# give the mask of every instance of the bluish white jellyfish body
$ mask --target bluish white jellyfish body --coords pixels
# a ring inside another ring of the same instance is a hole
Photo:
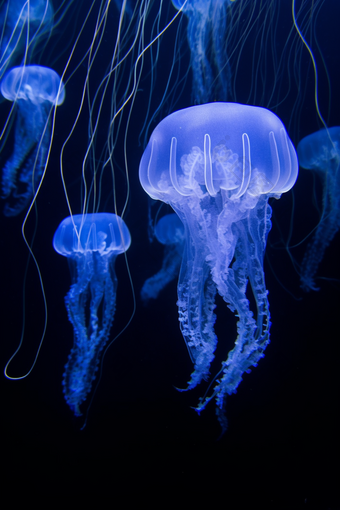
[[[158,222],[155,228],[155,234],[158,241],[164,245],[164,255],[161,269],[154,275],[146,280],[141,291],[141,298],[145,305],[151,299],[156,299],[161,291],[163,289],[178,276],[181,263],[185,238],[184,227],[177,214],[173,213],[162,217]]]
[[[4,165],[2,172],[2,182],[1,197],[6,200],[3,213],[7,216],[14,216],[22,212],[32,198],[40,181],[46,163],[51,136],[51,111],[53,106],[62,104],[65,97],[65,90],[60,78],[56,72],[46,67],[32,65],[24,67],[15,67],[8,72],[1,83],[1,93],[7,100],[15,102],[18,111],[16,120],[14,138],[14,147],[11,155]]]
[[[46,37],[46,33],[52,29],[53,23],[53,8],[51,0],[9,0],[4,2],[0,14],[1,37],[0,40],[0,76],[2,76],[7,68],[12,66],[25,60],[31,55],[36,44],[41,37]]]
[[[86,399],[90,391],[98,366],[100,354],[107,342],[114,317],[116,297],[117,281],[114,266],[117,255],[126,251],[131,243],[130,233],[124,221],[114,214],[103,213],[77,215],[64,219],[59,226],[54,236],[53,243],[54,249],[62,255],[67,257],[75,267],[73,283],[65,299],[69,319],[74,329],[74,343],[65,368],[63,382],[65,398],[69,406],[76,416],[81,416],[80,406]]]
[[[263,260],[267,236],[271,226],[271,208],[268,203],[269,196],[277,198],[293,186],[297,178],[298,166],[296,152],[281,121],[270,110],[233,103],[211,103],[178,111],[165,118],[154,130],[140,163],[140,180],[144,189],[151,197],[169,203],[185,225],[186,239],[178,286],[178,303],[180,328],[195,367],[188,385],[189,390],[209,377],[209,370],[217,343],[214,327],[215,295],[217,291],[238,319],[236,342],[215,381],[215,386],[211,396],[202,398],[197,410],[203,409],[208,401],[216,396],[217,410],[223,428],[226,427],[223,410],[226,396],[236,391],[244,372],[256,365],[269,341],[270,318],[263,266]],[[255,318],[245,292],[249,282],[256,304]]]
[[[193,76],[193,100],[195,104],[202,104],[216,99],[223,101],[228,99],[230,84],[230,72],[225,47],[227,24],[227,8],[236,0],[186,0],[172,0],[173,5],[178,10],[183,7],[183,11],[188,18],[187,37],[191,55],[191,65]]]
[[[323,129],[305,137],[299,143],[297,148],[299,159],[299,163],[302,168],[308,169],[316,171],[323,181],[323,209],[321,218],[314,233],[313,238],[307,249],[302,262],[300,275],[302,288],[306,291],[319,289],[315,286],[315,278],[319,265],[323,258],[326,249],[329,245],[340,227],[340,127],[336,126],[328,129]]]

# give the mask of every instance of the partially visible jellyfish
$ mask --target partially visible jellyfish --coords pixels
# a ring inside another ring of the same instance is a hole
[[[311,242],[308,246],[302,262],[300,278],[302,287],[304,291],[319,290],[314,283],[318,268],[323,258],[326,249],[329,245],[340,228],[340,127],[336,126],[328,129],[322,129],[312,134],[307,136],[300,141],[297,148],[299,159],[299,163],[302,168],[316,171],[323,181],[323,209],[321,218],[317,226]]]
[[[146,280],[141,290],[141,298],[144,304],[148,303],[150,299],[156,299],[161,291],[163,289],[178,276],[182,259],[185,237],[184,226],[177,214],[173,213],[162,217],[158,222],[155,228],[155,234],[158,241],[164,245],[164,255],[161,269],[154,275]]]
[[[107,213],[96,213],[85,215],[77,215],[68,217],[61,222],[54,236],[53,245],[56,251],[67,258],[74,267],[72,272],[73,282],[65,300],[69,319],[74,329],[74,343],[65,368],[63,383],[65,399],[69,406],[76,416],[81,416],[80,406],[86,399],[91,389],[98,366],[100,355],[109,338],[110,331],[114,317],[116,300],[117,280],[115,272],[115,262],[117,255],[126,251],[131,243],[130,233],[124,221],[118,215]]]
[[[203,380],[209,380],[209,370],[217,343],[214,327],[215,296],[217,291],[238,319],[236,343],[215,379],[215,386],[211,395],[202,398],[196,410],[201,411],[212,398],[216,398],[218,416],[223,430],[227,427],[224,411],[226,396],[235,392],[245,371],[259,362],[269,341],[270,318],[263,264],[267,236],[271,227],[271,208],[268,202],[269,197],[279,198],[281,194],[291,189],[297,179],[298,167],[296,152],[282,123],[276,115],[266,109],[233,103],[211,103],[178,111],[165,118],[154,130],[140,163],[140,180],[144,189],[151,197],[169,203],[185,225],[186,239],[178,286],[178,303],[180,328],[195,367],[187,389],[192,389]],[[249,282],[257,310],[251,310],[248,298]]]
[[[45,38],[53,26],[53,16],[54,12],[51,0],[9,0],[4,2],[0,14],[0,25],[2,29],[0,41],[0,76],[2,76],[7,68],[27,60],[31,56],[36,45],[41,37]]]
[[[53,107],[63,103],[65,96],[65,90],[60,78],[54,70],[46,67],[32,65],[24,67],[15,67],[8,72],[1,83],[1,93],[7,99],[14,102],[18,109],[15,128],[13,152],[5,164],[2,171],[2,182],[1,197],[6,200],[3,213],[7,216],[14,216],[23,211],[33,196],[38,186],[47,161],[51,136],[51,114]]]
[[[131,19],[133,14],[133,8],[131,0],[126,0],[125,3],[124,9],[125,11],[126,16],[127,14],[128,19]],[[119,11],[120,13],[124,3],[124,0],[114,0],[118,11]]]
[[[228,29],[227,13],[228,7],[236,0],[172,0],[173,5],[178,10],[182,8],[188,18],[187,37],[191,55],[191,65],[193,76],[193,102],[196,104],[206,103],[212,100],[226,101],[230,95],[230,71],[227,56],[225,50],[226,32]]]

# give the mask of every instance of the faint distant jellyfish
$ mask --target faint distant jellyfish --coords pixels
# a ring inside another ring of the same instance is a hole
[[[220,371],[214,379],[215,385],[211,395],[202,398],[196,410],[201,411],[212,398],[216,398],[218,416],[223,430],[227,427],[224,411],[226,396],[235,392],[245,371],[256,365],[269,341],[270,318],[263,266],[263,260],[267,236],[271,226],[271,208],[268,203],[269,196],[277,198],[293,186],[297,178],[298,164],[295,150],[282,123],[276,115],[266,109],[232,103],[211,103],[178,111],[165,118],[154,130],[140,163],[140,181],[146,192],[153,198],[169,203],[185,225],[186,239],[178,286],[178,303],[180,328],[195,366],[187,389],[192,389],[204,379],[209,380],[209,370],[217,343],[214,327],[215,296],[217,291],[238,319],[237,327],[238,337]],[[249,282],[257,309],[252,312],[246,293]]]
[[[302,288],[306,291],[313,290],[319,290],[314,283],[318,268],[323,258],[326,249],[329,245],[340,228],[340,127],[336,126],[328,129],[323,129],[305,137],[299,143],[297,148],[299,159],[299,163],[302,168],[316,171],[323,181],[323,209],[321,218],[317,226],[311,242],[308,246],[302,262],[300,279]]]
[[[0,76],[2,76],[7,68],[27,60],[33,53],[35,47],[39,40],[47,38],[49,32],[53,26],[53,8],[51,0],[9,0],[4,2],[0,14],[0,24],[1,28],[0,41]]]
[[[47,159],[49,146],[51,138],[51,115],[53,107],[63,103],[65,96],[65,89],[58,74],[50,68],[34,65],[23,67],[15,67],[8,72],[1,83],[1,94],[10,101],[14,101],[18,109],[15,127],[13,152],[5,164],[2,171],[2,184],[1,197],[6,200],[3,213],[7,216],[14,216],[23,211],[32,198],[39,184]]]
[[[155,228],[155,234],[158,241],[164,245],[164,255],[161,269],[154,275],[146,280],[141,291],[141,297],[144,304],[148,303],[150,299],[156,299],[161,291],[163,289],[178,276],[181,263],[185,238],[184,226],[177,214],[173,213],[162,217],[157,224]]]
[[[81,416],[80,406],[86,399],[91,389],[98,366],[100,355],[109,338],[110,331],[114,317],[115,309],[117,282],[115,271],[115,262],[117,255],[125,252],[129,247],[131,243],[130,233],[124,221],[114,214],[104,213],[69,216],[61,222],[54,236],[53,243],[54,248],[57,252],[66,257],[74,267],[73,282],[65,300],[69,319],[74,329],[74,343],[66,365],[63,380],[64,393],[66,401],[76,416]]]
[[[191,65],[193,76],[193,100],[195,104],[202,104],[216,99],[220,101],[228,99],[230,84],[230,71],[225,47],[226,35],[226,31],[228,28],[227,17],[227,8],[236,0],[186,0],[172,0],[173,5],[178,10],[183,7],[183,11],[188,18],[187,37],[191,55]]]
[[[126,0],[124,8],[124,12],[126,16],[127,16],[129,20],[132,18],[134,8],[133,7],[131,0]],[[115,3],[118,10],[120,13],[124,3],[124,0],[115,0]]]

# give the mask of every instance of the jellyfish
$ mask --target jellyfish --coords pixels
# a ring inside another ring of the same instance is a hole
[[[2,32],[0,42],[0,76],[2,76],[7,68],[12,66],[16,63],[26,61],[28,57],[32,55],[34,48],[41,38],[46,38],[53,25],[53,8],[51,0],[12,0],[4,2],[0,13],[0,24],[2,28]]]
[[[2,171],[2,184],[1,195],[6,201],[4,208],[4,216],[15,216],[24,210],[36,191],[45,166],[47,161],[49,145],[51,138],[51,111],[54,106],[62,104],[65,97],[65,89],[57,73],[51,69],[46,67],[32,65],[24,67],[15,67],[8,72],[1,83],[1,94],[10,101],[15,101],[18,108],[15,128],[13,152],[5,164]]]
[[[219,101],[227,100],[230,93],[230,71],[228,62],[228,58],[225,52],[224,44],[226,40],[227,20],[227,8],[236,0],[172,0],[173,5],[178,10],[182,8],[184,13],[188,16],[187,38],[190,49],[191,57],[191,64],[193,76],[193,100],[195,104],[207,103],[209,101],[218,99]]]
[[[144,304],[148,303],[150,299],[156,299],[162,289],[178,276],[181,263],[185,237],[184,236],[184,227],[177,214],[173,213],[162,217],[158,222],[155,228],[155,234],[158,241],[164,245],[164,255],[161,269],[154,275],[146,280],[141,291],[141,297]]]
[[[73,282],[65,300],[69,319],[74,329],[74,343],[66,365],[63,380],[64,395],[67,403],[76,416],[81,416],[80,405],[85,401],[90,390],[97,370],[100,355],[109,338],[110,330],[114,319],[117,284],[117,278],[115,272],[115,262],[117,255],[124,252],[129,248],[131,241],[129,230],[122,218],[114,214],[106,213],[95,213],[86,215],[76,215],[65,218],[60,224],[55,233],[53,240],[54,249],[60,254],[68,258],[73,267]]]
[[[235,343],[215,380],[215,386],[211,394],[202,398],[196,410],[201,411],[212,398],[216,399],[217,411],[222,427],[226,427],[224,407],[226,396],[235,392],[245,372],[258,363],[269,341],[270,317],[263,263],[267,236],[271,227],[271,208],[267,201],[271,197],[278,198],[293,186],[297,178],[298,166],[296,152],[282,123],[276,115],[266,109],[233,103],[211,103],[177,111],[166,118],[157,126],[141,159],[139,173],[142,186],[151,197],[170,204],[185,226],[186,240],[178,285],[178,304],[180,328],[195,367],[187,388],[191,389],[209,377],[209,370],[217,343],[214,327],[215,296],[217,292],[238,319],[237,329],[238,335]],[[256,310],[252,310],[247,295],[249,285],[256,304]]]
[[[319,290],[315,284],[315,280],[318,268],[323,258],[326,249],[330,244],[340,227],[340,175],[339,171],[340,165],[340,127],[336,126],[328,129],[322,129],[307,136],[300,141],[297,147],[299,159],[299,163],[302,168],[316,171],[323,181],[323,211],[319,222],[314,232],[312,240],[308,246],[301,265],[301,272],[300,276],[301,286],[305,291],[315,290]]]
[[[125,3],[124,10],[125,8],[125,14],[127,15],[128,19],[131,19],[133,14],[133,10],[134,10],[131,0],[127,0]],[[123,6],[124,0],[115,0],[116,7],[119,12],[120,12]]]

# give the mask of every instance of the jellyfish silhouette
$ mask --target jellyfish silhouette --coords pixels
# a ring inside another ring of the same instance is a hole
[[[28,204],[36,190],[46,164],[51,136],[51,111],[54,105],[60,105],[64,101],[65,90],[57,73],[50,68],[32,65],[24,67],[15,67],[8,72],[1,83],[1,93],[7,99],[15,102],[18,109],[15,128],[13,152],[5,164],[2,173],[2,198],[7,201],[4,207],[4,215],[9,216],[18,215]]]
[[[178,111],[167,117],[154,130],[140,163],[140,180],[144,189],[151,197],[169,203],[185,225],[186,239],[178,287],[178,303],[180,328],[195,366],[187,389],[193,388],[209,375],[209,369],[217,343],[214,327],[215,293],[219,293],[229,308],[238,318],[238,338],[215,380],[216,384],[211,395],[201,399],[197,409],[201,411],[209,400],[216,396],[217,412],[223,431],[226,427],[224,409],[226,396],[236,391],[244,372],[256,365],[269,341],[270,318],[263,266],[263,259],[267,236],[271,226],[271,208],[268,202],[269,197],[277,198],[293,186],[297,177],[298,167],[296,152],[279,118],[268,110],[234,103],[211,103]],[[246,293],[249,282],[256,305],[254,318]]]
[[[129,230],[123,220],[114,214],[104,213],[96,213],[85,216],[79,215],[68,217],[61,222],[54,236],[53,245],[56,251],[67,258],[74,267],[72,285],[65,299],[69,319],[74,329],[74,343],[65,368],[63,381],[64,393],[66,401],[76,416],[81,416],[80,406],[86,399],[92,385],[98,366],[100,354],[107,342],[114,317],[115,309],[117,282],[114,266],[117,255],[124,252],[129,248],[131,241]]]
[[[2,31],[0,42],[0,76],[2,76],[7,68],[25,60],[31,56],[35,47],[40,40],[46,38],[53,25],[53,8],[51,0],[12,0],[4,2],[0,13],[0,24]]]
[[[127,0],[125,4],[125,13],[129,19],[131,19],[133,14],[133,11],[134,9],[132,5],[131,0]],[[121,11],[123,4],[124,0],[115,0],[116,7],[119,12]]]
[[[144,304],[148,303],[150,299],[156,299],[161,291],[165,287],[178,276],[181,263],[185,238],[184,227],[177,214],[173,213],[162,217],[158,222],[155,228],[155,234],[158,241],[164,245],[164,255],[161,269],[154,275],[146,280],[141,290],[141,297]]]
[[[321,217],[314,234],[311,242],[308,246],[301,265],[301,272],[300,276],[301,286],[305,291],[315,290],[319,290],[314,283],[318,268],[323,258],[326,249],[333,239],[340,227],[340,175],[339,171],[340,165],[340,127],[336,126],[328,129],[323,129],[305,137],[299,143],[297,147],[299,159],[299,163],[302,168],[316,171],[323,181],[323,208]]]
[[[230,84],[230,71],[227,57],[224,46],[226,40],[226,36],[228,13],[227,15],[228,7],[236,0],[186,0],[172,0],[173,5],[178,10],[182,8],[188,18],[187,37],[191,55],[191,65],[193,76],[193,102],[196,104],[206,103],[217,98],[221,101],[228,99]]]

